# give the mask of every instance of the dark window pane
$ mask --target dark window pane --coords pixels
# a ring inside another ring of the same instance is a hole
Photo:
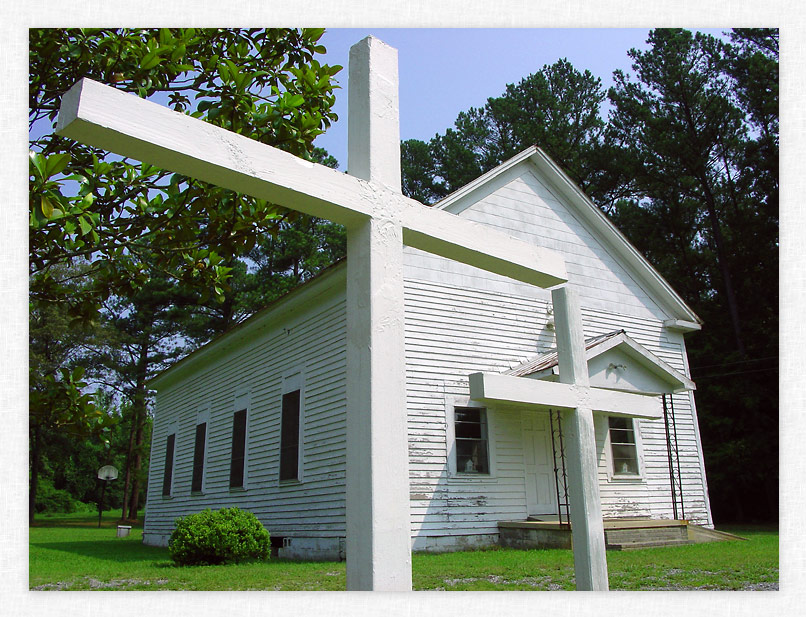
[[[633,458],[619,459],[621,458],[614,458],[614,475],[638,475],[638,470],[637,461]]]
[[[486,440],[456,440],[457,472],[464,473],[470,473],[489,474],[487,446]]]
[[[632,430],[632,419],[628,418],[620,417],[615,417],[611,416],[609,419],[609,424],[610,428],[621,429],[627,429]]]
[[[479,422],[474,423],[466,422],[457,422],[455,426],[455,436],[459,438],[482,439],[482,427]]]
[[[246,428],[246,416],[247,412],[245,409],[234,412],[233,419],[232,444],[230,479],[230,488],[243,487],[244,481],[245,448]]]
[[[481,410],[476,408],[455,408],[455,422],[473,422],[478,423],[480,422]]]
[[[456,443],[456,471],[460,473],[470,473],[489,474],[489,461],[487,439],[486,410],[479,408],[465,408],[459,407],[454,410],[455,421],[454,428]]]
[[[197,425],[195,439],[192,482],[191,489],[192,492],[201,492],[204,468],[204,456],[206,436],[206,423],[201,423]]]
[[[279,480],[298,479],[299,437],[300,390],[283,394],[282,401],[281,433],[280,440],[280,463]]]
[[[163,486],[162,492],[163,496],[170,496],[171,492],[172,478],[172,471],[174,455],[175,439],[175,434],[170,434],[167,439],[164,469]]]
[[[609,417],[609,431],[614,475],[638,475],[638,457],[634,427],[632,418],[616,417]]]
[[[618,429],[611,429],[610,431],[611,443],[618,444],[634,444],[635,440],[634,431],[632,430]]]
[[[613,455],[614,459],[635,459],[635,448],[630,445],[613,445],[612,447]]]
[[[617,475],[622,474],[638,474],[637,460],[635,447],[630,445],[612,445],[614,473]]]

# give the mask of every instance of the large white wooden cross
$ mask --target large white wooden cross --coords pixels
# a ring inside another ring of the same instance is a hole
[[[348,175],[298,158],[287,153],[87,79],[80,80],[63,97],[56,130],[61,135],[169,170],[345,225],[348,238],[347,307],[347,588],[353,590],[411,590],[411,552],[404,344],[403,249],[406,245],[544,288],[560,285],[568,281],[564,261],[559,255],[404,197],[400,192],[397,51],[371,36],[350,49]],[[587,380],[579,310],[569,289],[553,290],[562,381],[580,386],[577,407],[569,413],[577,436],[570,453],[569,473],[574,484],[571,505],[578,589],[607,589],[607,580],[591,409],[584,403]]]

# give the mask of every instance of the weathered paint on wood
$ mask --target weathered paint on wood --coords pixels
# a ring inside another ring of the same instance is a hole
[[[570,507],[576,586],[578,590],[607,591],[608,584],[599,483],[596,477],[597,467],[596,442],[587,364],[585,355],[584,332],[579,301],[575,291],[563,286],[552,291],[552,301],[555,310],[558,358],[561,383],[574,387],[576,402],[574,408],[563,414],[563,422],[566,426],[568,478],[568,499]]]

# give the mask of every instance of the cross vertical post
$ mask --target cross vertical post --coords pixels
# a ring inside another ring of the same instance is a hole
[[[347,366],[346,553],[348,590],[411,591],[411,538],[409,508],[408,444],[405,380],[403,265],[403,231],[399,215],[387,204],[378,204],[373,216],[347,226]],[[348,163],[349,173],[400,193],[400,164],[397,77],[397,51],[371,36],[351,47],[349,72]]]
[[[572,385],[576,390],[576,407],[565,414],[567,419],[569,495],[576,582],[577,590],[608,591],[608,581],[602,512],[598,480],[596,446],[589,380],[580,307],[577,294],[566,285],[552,290],[552,302],[554,307],[560,382]]]

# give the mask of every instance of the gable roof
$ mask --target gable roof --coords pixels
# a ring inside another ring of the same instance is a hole
[[[585,340],[586,360],[589,361],[616,347],[623,351],[642,367],[662,380],[672,385],[675,391],[697,389],[693,381],[672,367],[627,335],[625,330],[619,330]],[[505,374],[522,377],[533,375],[547,376],[556,373],[555,369],[558,365],[558,352],[554,350],[535,357],[503,373]]]
[[[547,181],[549,189],[565,198],[574,213],[607,248],[611,254],[633,273],[639,285],[674,318],[665,321],[667,328],[684,331],[700,330],[702,321],[648,261],[607,218],[604,214],[548,155],[536,146],[532,146],[432,205],[457,215],[478,201],[477,194],[483,191],[495,179],[519,165],[530,165],[537,169],[541,178]]]
[[[504,374],[516,376],[527,376],[547,370],[558,365],[558,352],[554,350],[534,357],[515,367],[504,372]],[[587,353],[593,348],[613,338],[622,333],[626,334],[624,330],[619,330],[607,334],[586,339],[585,343],[586,359],[590,359],[591,356]]]

